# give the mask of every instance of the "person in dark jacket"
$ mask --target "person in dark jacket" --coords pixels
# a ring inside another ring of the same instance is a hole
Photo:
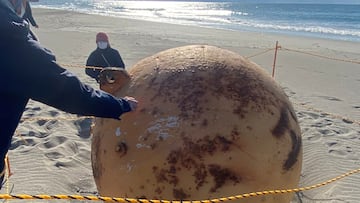
[[[99,68],[112,67],[116,67],[125,69],[125,65],[118,51],[110,47],[109,40],[107,34],[103,32],[99,32],[96,36],[96,39],[97,49],[92,52],[88,58],[85,66],[100,67],[98,68],[86,68],[85,70],[86,74],[93,78],[98,82],[99,82],[99,76],[101,69],[99,69]]]
[[[0,182],[4,177],[4,160],[10,146],[12,137],[17,127],[29,99],[37,101],[70,113],[82,115],[118,119],[124,113],[135,110],[138,101],[131,97],[117,98],[101,90],[95,90],[83,83],[74,75],[56,63],[55,56],[31,37],[28,24],[22,17],[24,6],[24,0],[0,0],[0,48],[1,52],[0,57],[0,158]]]

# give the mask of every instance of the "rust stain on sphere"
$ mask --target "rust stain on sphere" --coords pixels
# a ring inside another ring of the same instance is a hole
[[[119,89],[108,86],[118,98],[129,94],[139,99],[139,107],[136,112],[124,114],[121,121],[97,118],[93,129],[92,160],[95,182],[101,195],[108,196],[173,200],[197,200],[210,199],[263,190],[297,187],[301,171],[302,153],[301,134],[294,110],[283,90],[272,78],[257,65],[235,53],[212,46],[192,45],[167,50],[142,60],[133,66],[130,73],[132,79]],[[253,197],[245,202],[289,203],[293,194]]]

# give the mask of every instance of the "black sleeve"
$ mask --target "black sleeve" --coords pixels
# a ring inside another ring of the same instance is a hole
[[[29,32],[28,25],[27,21],[24,20],[18,16],[14,13],[8,13],[11,11],[0,8],[0,38],[3,40],[2,43],[6,43],[10,41],[11,40],[22,41],[26,41],[28,37]],[[1,50],[1,55],[3,51],[4,51],[2,47]]]

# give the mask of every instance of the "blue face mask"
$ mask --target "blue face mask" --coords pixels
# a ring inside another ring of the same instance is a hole
[[[104,41],[101,41],[97,42],[97,45],[99,49],[106,49],[108,47],[108,43]]]

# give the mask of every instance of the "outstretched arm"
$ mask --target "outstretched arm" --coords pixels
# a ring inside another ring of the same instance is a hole
[[[40,46],[37,42],[30,40],[23,48],[14,50],[15,53],[11,54],[11,56],[17,56],[22,59],[20,60],[13,59],[14,67],[14,73],[10,75],[15,75],[19,76],[13,80],[19,81],[17,91],[21,92],[30,98],[70,113],[74,113],[84,115],[88,115],[100,117],[117,118],[122,114],[131,110],[129,103],[123,99],[118,99],[107,93],[100,90],[95,90],[83,83],[74,75],[57,64],[53,55],[48,51]]]

